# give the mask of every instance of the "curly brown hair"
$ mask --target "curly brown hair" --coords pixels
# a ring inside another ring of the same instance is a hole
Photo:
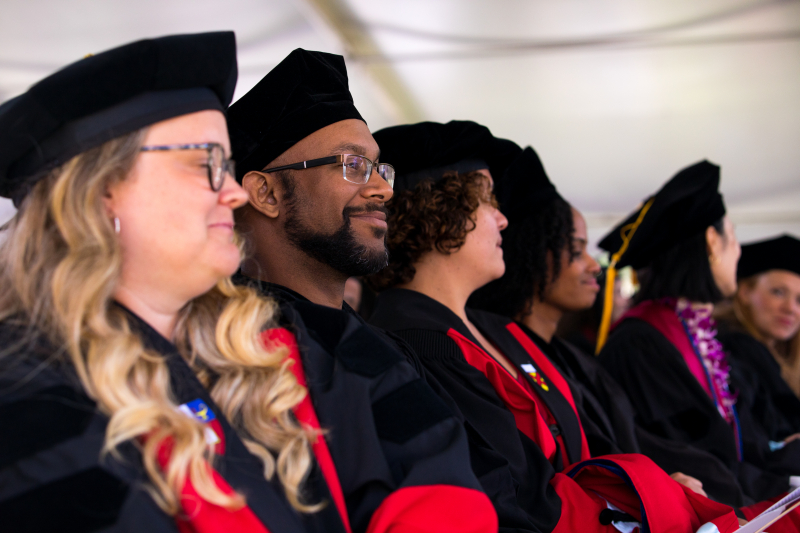
[[[464,244],[467,234],[475,228],[474,214],[482,201],[497,207],[497,202],[491,191],[491,183],[486,175],[476,171],[463,173],[448,172],[437,182],[430,180],[422,181],[412,190],[397,191],[387,206],[389,213],[387,223],[389,228],[386,241],[389,257],[388,266],[381,271],[366,278],[367,285],[374,290],[379,291],[401,284],[410,282],[416,274],[415,263],[427,252],[434,250],[447,254],[455,252]]]

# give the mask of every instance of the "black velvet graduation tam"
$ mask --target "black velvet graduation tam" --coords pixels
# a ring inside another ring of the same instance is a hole
[[[348,119],[364,120],[354,105],[348,86],[347,70],[342,56],[320,52],[297,49],[291,53],[246,94],[228,109],[228,125],[239,182],[248,171],[261,170],[292,146],[309,135],[329,125]]]
[[[682,170],[671,179],[653,196],[647,199],[642,205],[601,240],[598,246],[614,255],[623,247],[623,230],[627,233],[645,208],[649,207],[632,236],[627,248],[616,263],[617,269],[629,265],[637,269],[648,265],[656,255],[701,232],[725,215],[725,206],[721,195],[718,191],[720,176],[720,167],[707,161],[702,161]]]
[[[775,238],[748,244],[742,246],[742,251],[737,270],[737,278],[741,279],[756,275],[771,270],[786,270],[800,275],[800,239],[785,234]]]
[[[535,214],[561,196],[549,179],[538,155],[531,147],[526,147],[511,163],[503,176],[496,181],[495,192],[500,204],[500,209],[511,222],[523,220],[527,217]]]
[[[135,42],[82,59],[41,80],[24,93],[0,105],[0,196],[12,198],[17,206],[33,185],[49,171],[84,151],[157,122],[185,114],[210,109],[224,110],[231,100],[237,79],[236,46],[233,31],[186,35],[175,35]]]
[[[521,150],[518,145],[508,140],[495,138],[488,128],[471,121],[452,121],[446,124],[428,122],[390,127],[372,133],[381,151],[380,161],[394,165],[396,174],[394,190],[412,189],[420,182],[426,179],[438,180],[448,171],[465,172],[488,168],[495,180],[499,179],[513,159]]]

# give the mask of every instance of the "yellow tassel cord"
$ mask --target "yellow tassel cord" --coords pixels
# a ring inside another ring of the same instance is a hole
[[[602,320],[599,328],[595,355],[599,354],[607,339],[613,306],[614,294],[614,288],[616,277],[616,264],[627,250],[631,239],[641,223],[645,215],[651,206],[655,198],[653,197],[645,203],[641,209],[637,218],[633,223],[623,226],[620,231],[622,242],[620,249],[612,256],[606,275]]]

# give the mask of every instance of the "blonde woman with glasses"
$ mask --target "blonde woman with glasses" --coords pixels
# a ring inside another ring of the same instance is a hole
[[[0,260],[0,525],[7,531],[232,531],[253,532],[346,531],[323,481],[303,482],[315,465],[310,443],[316,434],[300,425],[293,412],[307,395],[285,362],[290,347],[275,342],[262,345],[260,331],[273,325],[275,305],[252,290],[234,286],[228,278],[240,264],[240,249],[233,228],[233,211],[247,200],[234,178],[224,110],[230,102],[236,80],[235,38],[230,32],[165,37],[133,43],[78,61],[39,82],[24,94],[0,106],[0,194],[13,199],[19,211],[7,225]]]

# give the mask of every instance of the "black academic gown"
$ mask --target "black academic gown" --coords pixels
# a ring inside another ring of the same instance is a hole
[[[570,383],[592,456],[621,453],[641,453],[651,458],[668,473],[680,472],[697,477],[703,482],[704,491],[714,500],[735,507],[740,507],[752,501],[744,496],[735,475],[716,456],[697,448],[653,434],[636,423],[634,409],[625,392],[601,364],[597,357],[586,353],[563,339],[554,337],[549,344],[522,323],[518,325],[527,334],[563,373]],[[705,475],[700,476],[694,475],[700,472]]]
[[[452,328],[477,343],[461,320],[445,306],[418,292],[400,289],[391,289],[379,294],[370,322],[399,336],[414,348],[427,372],[436,379],[452,402],[456,404],[469,437],[472,467],[483,488],[494,504],[500,523],[500,531],[509,532],[513,531],[550,532],[555,528],[561,513],[561,500],[549,482],[557,472],[537,444],[517,428],[514,418],[485,376],[466,361],[457,344],[448,337],[447,331]]]
[[[7,322],[0,324],[0,344],[5,349],[13,345],[15,349],[0,360],[0,527],[3,531],[26,532],[106,532],[177,533],[176,518],[164,514],[144,488],[147,478],[137,446],[127,442],[118,448],[122,459],[101,454],[108,419],[85,393],[71,365],[64,362],[64,354],[42,339],[32,343],[22,343],[24,328]],[[214,467],[233,489],[246,496],[248,506],[272,533],[344,532],[343,524],[332,504],[316,514],[301,514],[291,508],[276,477],[270,482],[264,479],[262,462],[249,452],[174,346],[136,316],[129,312],[132,329],[139,333],[146,347],[163,356],[169,369],[172,390],[179,405],[201,399],[215,414],[224,434],[225,453],[215,459]],[[325,483],[316,466],[305,486],[310,501],[331,500]]]
[[[375,514],[383,514],[387,524],[395,519],[418,531],[437,531],[437,522],[450,520],[452,513],[461,513],[470,518],[474,528],[482,528],[481,524],[497,524],[492,508],[469,467],[469,451],[466,435],[459,421],[415,368],[419,363],[410,347],[395,337],[369,325],[345,303],[342,310],[314,304],[301,295],[282,286],[250,280],[240,275],[235,281],[249,284],[281,302],[281,325],[292,331],[297,338],[310,395],[339,477],[353,531],[364,532]],[[415,517],[404,511],[416,505]]]
[[[573,476],[588,464],[625,464],[624,470],[630,474],[627,496],[658,501],[667,493],[677,491],[681,499],[696,500],[697,510],[711,504],[674,482],[650,460],[635,454],[590,458],[588,447],[583,440],[580,421],[568,397],[570,389],[554,367],[549,375],[526,348],[505,317],[467,309],[468,318],[520,371],[537,401],[535,410],[531,410],[512,389],[520,389],[508,382],[515,380],[485,353],[460,318],[442,304],[418,292],[401,289],[390,289],[380,294],[370,322],[390,330],[411,344],[428,372],[437,379],[448,396],[458,407],[469,437],[473,468],[498,513],[501,531],[603,530],[604,526],[597,519],[599,508],[585,498],[590,495],[600,495],[614,483],[585,488]],[[658,532],[664,523],[653,515],[661,512],[672,513],[655,503],[648,512],[648,527]],[[549,415],[555,420],[551,425],[531,429],[524,424],[539,416],[550,425]],[[543,453],[556,439],[555,452]],[[538,363],[540,371],[530,368],[530,363]],[[643,480],[641,484],[629,483],[632,478]],[[730,512],[729,508],[721,506],[722,512]]]
[[[548,343],[525,325],[521,323],[517,323],[520,328],[539,348],[558,369],[570,386],[589,446],[592,456],[622,453],[641,453],[636,433],[633,408],[624,392],[599,363],[594,356],[587,354],[574,345],[562,339],[555,337]]]
[[[748,461],[748,443],[744,442],[744,460],[738,460],[737,446],[732,428],[719,413],[711,399],[688,368],[681,354],[669,340],[654,327],[643,320],[627,317],[613,330],[599,357],[601,363],[626,392],[636,411],[636,423],[650,434],[711,454],[727,468],[738,480],[746,505],[776,496],[788,490],[788,474],[774,473]],[[708,472],[703,464],[695,461],[676,461],[676,456],[657,449],[646,449],[642,450],[663,467],[672,466],[710,486],[715,484],[719,463],[707,463],[714,469]],[[739,413],[743,437],[748,434],[749,414],[745,411]]]
[[[781,376],[781,368],[767,347],[749,334],[727,326],[725,322],[720,321],[719,326],[720,333],[719,338],[729,355],[732,371],[732,376],[739,390],[737,405],[747,408],[761,425],[771,440],[780,441],[793,434],[800,432],[800,400]]]
[[[800,432],[800,401],[780,376],[780,367],[764,345],[748,334],[741,332],[727,332],[719,336],[728,356],[731,369],[731,382],[737,392],[737,408],[740,414],[745,460],[763,469],[779,474],[800,475],[800,439],[784,445],[779,443],[790,435]],[[769,445],[784,446],[773,451]]]

